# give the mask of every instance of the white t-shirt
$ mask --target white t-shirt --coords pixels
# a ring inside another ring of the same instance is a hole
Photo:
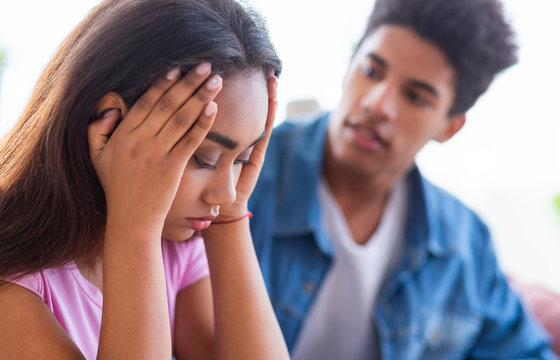
[[[292,360],[312,360],[316,359],[329,360],[341,360],[376,359],[378,355],[378,342],[372,314],[378,294],[390,271],[396,264],[402,251],[407,201],[405,181],[399,182],[391,193],[377,230],[363,246],[355,242],[342,212],[324,179],[318,189],[321,206],[323,210],[323,225],[333,244],[334,250],[334,259],[307,317],[304,322],[293,352]]]

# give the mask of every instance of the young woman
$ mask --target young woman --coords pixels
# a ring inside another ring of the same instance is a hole
[[[0,147],[0,277],[6,280],[0,288],[0,358],[35,359],[109,358],[114,359],[224,358],[231,359],[288,359],[287,352],[260,274],[249,231],[247,201],[260,171],[276,108],[276,79],[281,66],[260,17],[231,0],[107,0],[98,5],[64,42],[43,73],[20,120]]]

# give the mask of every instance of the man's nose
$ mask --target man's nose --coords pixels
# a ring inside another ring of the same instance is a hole
[[[379,116],[387,120],[392,120],[396,118],[398,111],[398,87],[388,82],[382,82],[374,85],[365,93],[360,102],[361,106],[366,109],[368,113],[375,116]]]

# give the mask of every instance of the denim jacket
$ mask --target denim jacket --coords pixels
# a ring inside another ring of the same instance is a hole
[[[370,316],[376,327],[381,355],[385,359],[452,359],[473,358],[484,359],[557,359],[550,349],[544,330],[522,306],[518,297],[511,289],[497,263],[488,229],[478,216],[452,196],[431,184],[415,168],[406,176],[409,192],[404,251],[399,264],[382,289]],[[274,130],[267,152],[267,157],[249,206],[254,215],[251,226],[255,247],[270,298],[288,346],[292,350],[306,316],[333,259],[333,246],[321,224],[321,212],[317,189],[322,172],[328,113],[312,121],[293,123],[285,122]]]

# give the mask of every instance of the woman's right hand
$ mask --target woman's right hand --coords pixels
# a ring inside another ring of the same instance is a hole
[[[217,74],[206,80],[212,71],[209,63],[202,63],[188,73],[178,81],[180,70],[176,67],[159,79],[144,93],[126,114],[117,128],[116,125],[121,115],[118,110],[110,111],[102,118],[94,121],[88,126],[88,140],[91,160],[105,192],[108,214],[121,225],[133,225],[162,226],[176,193],[187,162],[208,132],[216,116],[217,106],[213,100],[222,88],[222,80]]]

